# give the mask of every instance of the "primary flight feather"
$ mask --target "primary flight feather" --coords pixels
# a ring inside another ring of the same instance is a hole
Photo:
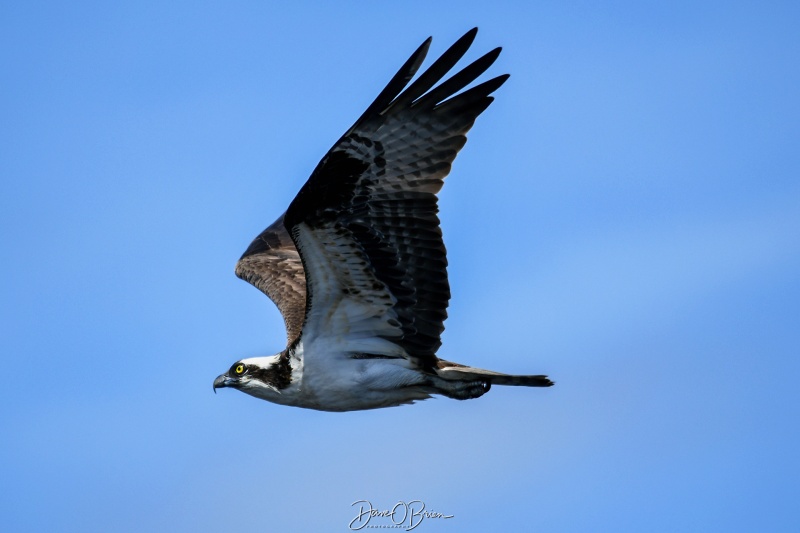
[[[214,380],[214,388],[230,387],[279,404],[329,411],[346,411],[395,406],[429,398],[434,393],[462,400],[480,397],[494,384],[545,387],[554,384],[544,375],[508,375],[445,361],[436,356],[450,297],[446,253],[439,224],[437,195],[475,120],[493,101],[491,94],[509,78],[504,74],[460,92],[491,66],[501,51],[494,49],[449,78],[442,80],[468,50],[478,29],[467,32],[410,85],[430,46],[430,37],[412,55],[353,126],[328,151],[284,213],[252,242],[236,265],[236,275],[254,285],[272,299],[283,316],[287,333],[287,349],[273,356],[242,359]]]

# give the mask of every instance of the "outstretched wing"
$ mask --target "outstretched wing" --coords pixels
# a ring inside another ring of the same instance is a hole
[[[496,60],[501,48],[493,50],[434,88],[469,48],[478,29],[473,29],[462,37],[410,85],[406,87],[427,54],[431,39],[425,40],[365,112],[324,157],[286,211],[284,223],[299,251],[306,277],[307,300],[302,335],[305,344],[321,336],[351,352],[362,352],[364,356],[402,357],[408,355],[423,367],[434,368],[450,295],[446,255],[439,224],[437,194],[476,117],[492,103],[491,95],[509,76],[499,76],[456,95],[483,72]]]
[[[278,307],[284,319],[287,332],[288,345],[292,344],[300,335],[305,315],[306,293],[306,280],[299,254],[284,225],[284,214],[253,240],[237,263],[235,273],[238,277],[252,284],[267,295]]]

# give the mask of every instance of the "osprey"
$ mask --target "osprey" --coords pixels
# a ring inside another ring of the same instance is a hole
[[[286,211],[251,243],[236,265],[235,274],[264,292],[279,308],[287,330],[287,348],[276,355],[241,359],[214,380],[213,388],[232,387],[256,397],[280,404],[327,411],[349,411],[395,406],[429,398],[434,393],[461,400],[481,397],[493,384],[538,387],[554,385],[545,375],[508,375],[445,361],[436,357],[450,296],[445,248],[440,229],[436,196],[475,119],[494,101],[490,95],[504,83],[509,75],[498,76],[459,93],[492,65],[502,49],[494,49],[449,78],[441,81],[469,48],[477,32],[476,27],[464,35],[410,85],[432,42],[429,37],[409,58],[365,112],[322,159]]]

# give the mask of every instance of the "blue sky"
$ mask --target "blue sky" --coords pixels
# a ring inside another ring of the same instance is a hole
[[[800,69],[800,8],[792,2],[497,2],[349,2],[274,4],[263,2],[5,2],[0,8],[0,270],[0,343],[6,380],[0,392],[0,520],[7,531],[347,531],[356,500],[367,499],[380,509],[417,498],[454,519],[422,523],[415,531],[794,531],[797,526],[800,317]],[[283,348],[283,324],[271,301],[233,275],[233,265],[253,237],[282,212],[323,154],[364,109],[417,45],[433,34],[432,57],[476,24],[481,28],[469,59],[499,45],[505,49],[490,73],[512,75],[473,130],[442,193],[441,204],[453,296],[440,356],[506,372],[548,373],[558,384],[550,390],[495,389],[477,401],[439,399],[393,410],[332,414],[276,406],[233,391],[211,392],[212,379],[240,357],[273,353]]]

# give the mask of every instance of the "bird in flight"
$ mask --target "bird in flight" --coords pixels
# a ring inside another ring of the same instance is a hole
[[[474,28],[465,34],[410,85],[430,46],[430,37],[409,58],[365,112],[325,155],[282,216],[255,238],[236,265],[235,274],[264,292],[279,308],[287,330],[287,347],[277,355],[241,359],[213,381],[214,390],[227,386],[274,403],[326,411],[351,411],[409,404],[438,394],[461,400],[481,397],[494,385],[548,387],[554,384],[545,375],[509,375],[450,362],[436,357],[450,296],[446,254],[438,217],[437,195],[475,120],[493,101],[492,93],[509,77],[503,74],[459,93],[492,65],[502,49],[494,49],[449,78],[443,79],[470,47],[478,30]]]

